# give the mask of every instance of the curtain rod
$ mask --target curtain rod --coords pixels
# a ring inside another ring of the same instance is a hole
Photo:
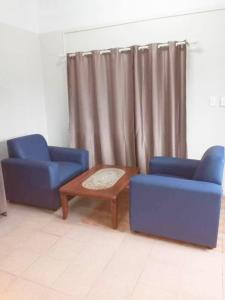
[[[186,45],[185,44],[189,46],[195,44],[197,44],[197,42],[189,42],[185,40],[183,41],[178,42],[177,41],[176,46],[182,45]],[[131,47],[124,47],[119,49],[119,52],[126,52],[131,50]],[[165,43],[160,43],[158,44],[158,48],[167,47],[169,46],[169,42]],[[105,50],[100,50],[100,54],[104,54],[111,53],[111,50],[109,49],[103,49]],[[149,48],[149,45],[138,46],[138,50],[144,50]],[[83,56],[90,55],[91,55],[94,53],[90,51],[87,51],[82,53]],[[72,57],[76,55],[76,53],[68,53],[69,57]],[[60,57],[64,57],[66,56],[62,56]]]

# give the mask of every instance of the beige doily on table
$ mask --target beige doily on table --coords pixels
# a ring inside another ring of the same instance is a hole
[[[92,175],[84,181],[83,180],[82,186],[87,189],[91,189],[95,190],[106,189],[112,187],[125,173],[125,171],[121,169],[117,168],[105,168],[97,171]]]

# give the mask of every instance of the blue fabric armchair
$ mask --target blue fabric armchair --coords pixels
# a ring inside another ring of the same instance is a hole
[[[87,150],[48,146],[44,137],[38,134],[34,134],[13,139],[7,141],[9,157],[10,158],[2,160],[2,166],[6,195],[7,200],[11,202],[26,204],[49,209],[56,210],[60,205],[60,201],[58,189],[62,185],[71,179],[77,176],[88,169],[89,165],[88,154]]]
[[[212,248],[216,247],[221,203],[223,170],[225,157],[224,152],[224,147],[220,146],[213,146],[206,151],[201,160],[184,159],[164,157],[155,157],[150,162],[150,174],[134,176],[131,180],[130,197],[130,222],[131,230],[135,231],[192,243]]]

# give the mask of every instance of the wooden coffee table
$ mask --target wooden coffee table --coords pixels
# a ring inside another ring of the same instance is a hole
[[[121,192],[129,185],[130,178],[134,175],[138,173],[139,171],[137,167],[125,167],[106,165],[98,165],[85,172],[79,176],[73,179],[64,185],[59,189],[61,201],[62,210],[63,214],[63,219],[67,218],[69,210],[68,201],[75,196],[88,197],[88,198],[101,199],[108,201],[110,201],[111,206],[112,222],[112,228],[116,229],[118,225],[118,197]],[[83,182],[97,171],[105,168],[117,168],[121,169],[125,171],[124,175],[111,187],[106,189],[97,190],[84,188],[82,185]]]

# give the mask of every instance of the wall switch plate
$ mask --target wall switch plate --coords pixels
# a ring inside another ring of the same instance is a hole
[[[220,106],[225,107],[225,97],[221,97],[220,102]]]
[[[210,99],[210,106],[215,107],[217,104],[217,97],[215,96],[211,96]]]

